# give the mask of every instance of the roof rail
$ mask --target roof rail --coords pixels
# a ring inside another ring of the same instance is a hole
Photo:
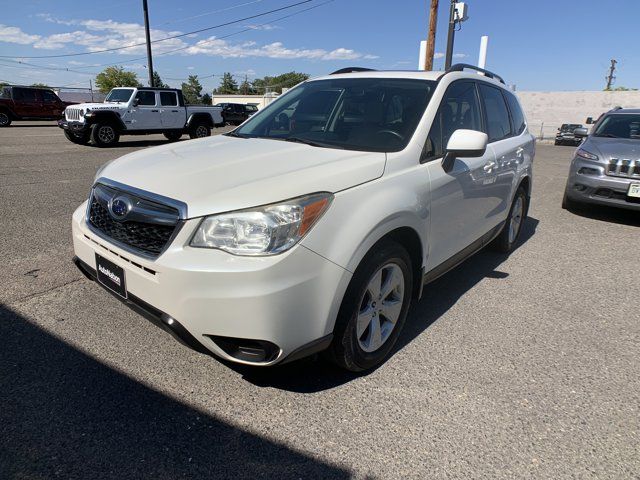
[[[335,71],[330,74],[331,75],[350,73],[359,72],[371,71],[375,71],[374,69],[361,67],[347,67]]]
[[[482,73],[486,76],[490,78],[498,80],[500,83],[505,84],[505,81],[498,75],[492,72],[479,67],[468,64],[460,63],[459,64],[455,64],[445,71],[445,73],[457,72],[461,72],[467,69],[475,70]]]

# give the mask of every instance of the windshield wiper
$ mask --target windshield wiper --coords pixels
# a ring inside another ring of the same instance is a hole
[[[246,139],[250,137],[248,137],[240,134],[234,131],[230,131],[230,132],[225,133],[222,135],[232,137]]]
[[[298,137],[293,136],[289,137],[283,138],[278,138],[278,140],[305,144],[310,146],[326,148],[330,148],[343,149],[343,147],[333,144],[323,143],[305,139]]]

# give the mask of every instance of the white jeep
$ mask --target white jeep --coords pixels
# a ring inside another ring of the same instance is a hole
[[[185,132],[192,138],[211,136],[211,128],[224,125],[221,108],[201,105],[185,105],[182,90],[176,89],[144,88],[113,88],[103,103],[84,103],[65,108],[64,119],[58,122],[59,127],[63,129],[66,137],[73,143],[87,144],[91,141],[95,145],[101,147],[111,146],[118,142],[120,135],[141,135],[162,133],[169,141],[177,141]]]

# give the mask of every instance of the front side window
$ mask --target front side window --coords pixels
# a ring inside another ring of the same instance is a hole
[[[435,82],[425,80],[382,78],[337,78],[306,82],[288,92],[251,117],[245,124],[235,131],[234,135],[253,138],[267,138],[277,140],[303,142],[322,147],[365,151],[392,152],[404,149],[413,135],[435,88]]]
[[[447,90],[432,125],[425,147],[424,158],[428,159],[439,158],[443,156],[449,139],[455,130],[464,129],[482,131],[482,126],[479,102],[474,82],[454,82]]]
[[[156,106],[156,97],[154,91],[138,91],[136,95],[136,99],[139,106]]]
[[[500,89],[481,83],[479,86],[480,94],[483,100],[485,110],[487,125],[487,132],[489,139],[489,143],[501,140],[507,138],[512,135],[509,114],[504,97]]]
[[[175,92],[160,92],[160,101],[162,106],[176,106],[178,105],[177,100],[177,96]]]
[[[59,102],[59,98],[51,91],[47,90],[43,90],[42,93],[44,102],[49,103],[57,103]]]
[[[594,133],[594,136],[599,137],[620,138],[627,139],[640,139],[640,114],[612,114],[605,117],[597,127]]]
[[[129,88],[116,88],[112,89],[105,99],[105,103],[128,103],[134,90]]]

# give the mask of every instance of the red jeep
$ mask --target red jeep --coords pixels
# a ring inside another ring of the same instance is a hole
[[[13,120],[54,120],[62,118],[64,109],[74,102],[64,102],[50,89],[46,88],[13,86],[5,86],[0,89],[0,127],[6,127],[10,125]]]

